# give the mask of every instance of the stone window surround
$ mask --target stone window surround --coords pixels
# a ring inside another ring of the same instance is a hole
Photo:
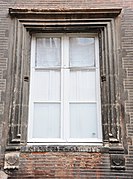
[[[127,146],[124,129],[124,106],[121,98],[123,91],[122,86],[120,83],[121,65],[120,42],[120,18],[121,8],[101,9],[24,9],[18,9],[9,8],[10,22],[10,31],[9,54],[8,71],[6,99],[5,112],[5,118],[9,124],[9,128],[8,141],[6,147],[6,151],[15,151],[17,150],[23,152],[41,152],[50,151],[58,152],[62,151],[69,152],[69,151],[76,152],[93,152],[110,153],[111,164],[111,168],[116,169],[124,169],[124,153],[127,152]],[[102,116],[103,146],[93,146],[89,145],[81,146],[68,145],[64,146],[55,146],[35,145],[27,146],[27,134],[28,112],[29,85],[30,79],[29,80],[30,72],[30,51],[31,35],[35,33],[47,33],[77,32],[98,33],[99,37],[100,51],[100,64],[101,86]],[[120,161],[123,160],[122,163]],[[118,165],[119,161],[120,165]]]

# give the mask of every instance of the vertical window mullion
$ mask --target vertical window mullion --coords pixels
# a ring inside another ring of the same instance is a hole
[[[63,37],[61,37],[61,125],[60,123],[61,129],[61,139],[65,140],[63,139],[65,138],[64,133],[64,126],[65,128],[64,121],[64,73],[63,66],[64,62],[63,64],[64,49],[64,46]]]
[[[69,135],[69,70],[70,72],[69,65],[69,37],[65,35],[63,37],[63,73],[64,79],[63,77],[64,81],[64,87],[63,94],[64,92],[63,99],[63,104],[64,108],[63,110],[64,116],[63,114],[64,119],[63,117],[64,125],[64,138],[66,142],[67,142]]]

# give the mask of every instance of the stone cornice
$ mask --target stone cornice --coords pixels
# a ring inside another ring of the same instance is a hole
[[[16,16],[16,17],[20,16],[31,15],[33,16],[40,15],[44,16],[42,15],[74,15],[74,14],[78,15],[82,14],[82,15],[84,14],[85,16],[85,14],[90,16],[90,18],[93,17],[93,18],[95,17],[100,18],[98,17],[103,18],[101,17],[106,18],[113,18],[117,16],[121,13],[122,8],[109,8],[111,9],[103,8],[105,9],[94,8],[84,9],[86,8],[80,9],[82,8],[70,9],[61,8],[57,9],[35,9],[37,8],[33,9],[21,8],[9,8],[9,14],[12,16]]]

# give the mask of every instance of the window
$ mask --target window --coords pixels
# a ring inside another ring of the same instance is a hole
[[[29,109],[29,119],[28,142],[76,142],[102,142],[101,127],[101,105],[100,96],[99,53],[98,34],[76,33],[75,34],[69,33],[65,33],[63,34],[37,34],[32,36],[31,59],[30,90]]]
[[[71,145],[75,151],[83,151],[81,147],[85,147],[85,151],[113,153],[121,153],[120,145],[125,150],[124,146],[128,146],[125,139],[126,134],[123,129],[124,121],[124,108],[121,97],[125,94],[122,86],[123,82],[119,77],[123,74],[121,70],[120,39],[120,8],[102,9],[20,9],[14,9],[10,8],[9,13],[11,17],[10,22],[10,33],[9,54],[7,76],[6,100],[5,105],[4,119],[9,123],[9,134],[6,149],[11,150],[22,149],[28,151],[71,151]],[[80,120],[79,115],[77,114],[79,106],[83,116],[93,117],[93,126],[90,126],[90,121],[86,118]],[[54,123],[51,117],[45,117],[52,114],[47,112],[46,108],[53,108],[52,110],[56,115]],[[83,122],[83,133],[75,126],[79,124],[74,120],[79,119],[78,122]],[[50,122],[49,127],[56,129],[49,133],[45,129]],[[77,89],[81,90],[77,92],[81,95],[78,99],[73,95]],[[94,90],[89,90],[85,91],[88,87],[91,82],[91,88],[94,87]],[[81,56],[85,57],[81,64]],[[102,146],[96,144],[102,142]],[[83,89],[85,83],[87,88]],[[37,85],[42,87],[36,89]],[[64,144],[68,145],[58,145],[58,143]],[[44,116],[41,119],[38,115]],[[45,79],[45,83],[41,83]],[[74,81],[78,79],[78,83]],[[49,95],[45,94],[49,91]],[[89,111],[91,108],[91,114]],[[51,145],[56,143],[57,145]]]
[[[6,125],[6,131],[9,130],[9,133],[6,147],[6,151],[14,151],[18,150],[25,152],[46,152],[51,151],[93,152],[109,153],[110,157],[110,166],[114,169],[125,169],[124,154],[127,150],[126,133],[124,129],[125,118],[124,105],[122,99],[125,94],[124,91],[122,78],[120,39],[120,28],[121,8],[101,9],[48,9],[26,9],[18,8],[14,9],[10,8],[9,13],[11,17],[10,22],[10,33],[9,54],[7,76],[6,100],[5,103],[4,120],[10,125]],[[51,109],[57,118],[53,118],[51,113],[45,109]],[[80,121],[83,123],[82,130],[77,127]],[[94,90],[89,90],[89,82]],[[45,131],[49,128],[47,126],[52,127],[52,130]],[[85,57],[81,64],[81,56]],[[98,142],[102,142],[102,145],[97,145]],[[78,114],[81,110],[81,118]],[[90,126],[90,118],[93,119]],[[78,92],[80,96],[75,93],[74,91]]]

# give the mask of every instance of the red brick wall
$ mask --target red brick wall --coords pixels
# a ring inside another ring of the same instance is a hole
[[[93,176],[97,178],[102,174],[102,170],[100,174],[99,168],[102,163],[103,162],[108,164],[108,159],[105,155],[105,159],[103,161],[103,157],[98,153],[91,154],[87,153],[82,153],[62,152],[55,152],[57,153],[50,152],[47,152],[43,153],[36,153],[24,154],[26,153],[21,154],[21,158],[22,158],[21,162],[23,167],[20,169],[20,173],[27,173],[29,177],[44,178],[48,178],[46,177],[53,178],[75,178],[88,177],[88,175]],[[27,163],[28,161],[29,165],[27,167]]]
[[[42,153],[36,152],[38,153],[22,153],[20,157],[21,158],[20,163],[20,169],[12,174],[10,178],[10,179],[17,178],[42,178],[40,179],[47,178],[51,178],[49,179],[55,178],[57,179],[61,178],[61,179],[65,178],[70,179],[68,178],[78,179],[82,178],[89,179],[93,178],[98,179],[103,178],[112,179],[112,178],[116,179],[121,178],[125,179],[132,178],[132,172],[130,168],[126,171],[111,171],[110,168],[110,164],[109,155],[107,154],[93,153],[81,152],[83,153],[75,152],[77,153],[69,152],[40,152]]]

